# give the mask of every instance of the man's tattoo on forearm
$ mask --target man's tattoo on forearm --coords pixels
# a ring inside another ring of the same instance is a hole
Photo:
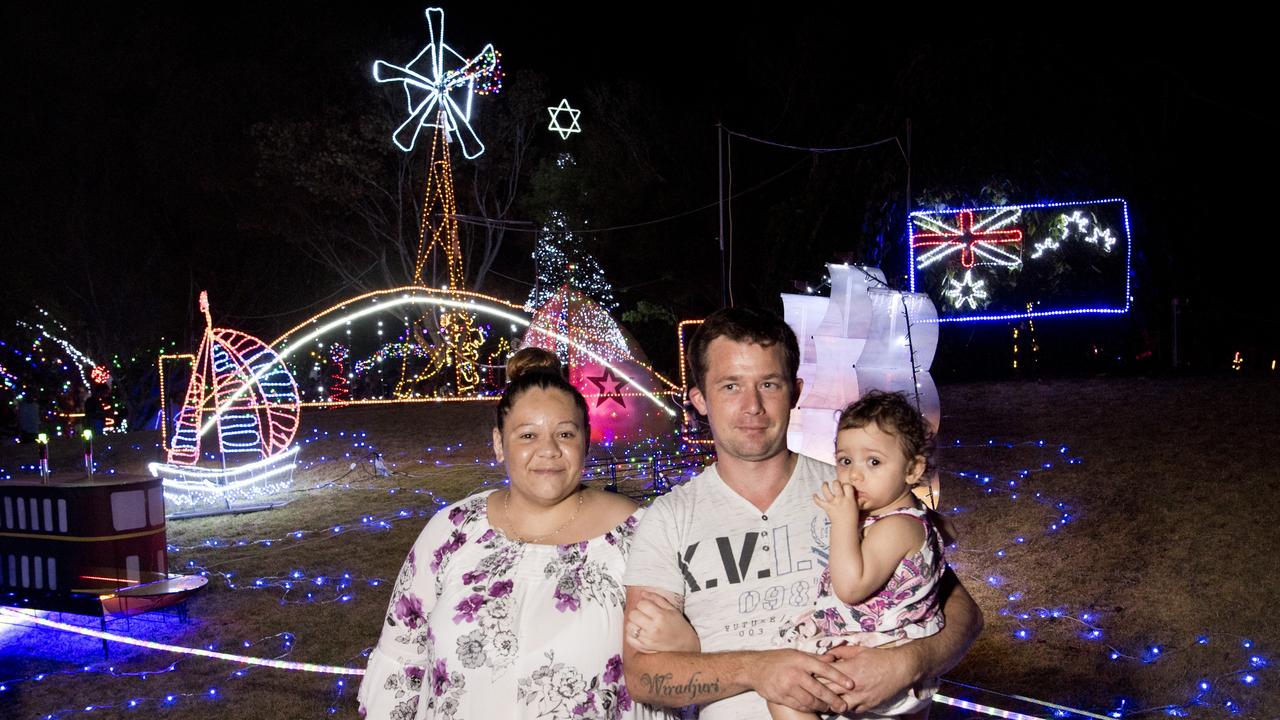
[[[672,683],[673,675],[669,673],[658,675],[642,674],[640,679],[642,684],[647,691],[658,697],[667,697],[676,696],[684,699],[684,701],[692,703],[700,696],[712,695],[720,691],[718,679],[704,681],[699,678],[700,673],[695,672],[687,681],[682,684]]]

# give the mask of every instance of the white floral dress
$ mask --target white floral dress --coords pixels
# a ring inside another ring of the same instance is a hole
[[[535,718],[551,720],[621,720],[654,715],[631,700],[623,681],[621,659],[625,590],[620,581],[629,545],[640,511],[612,530],[587,541],[560,546],[529,544],[509,539],[487,522],[487,492],[464,500],[437,513],[420,534],[397,579],[380,639],[371,654],[359,694],[361,714],[370,719],[485,718]]]

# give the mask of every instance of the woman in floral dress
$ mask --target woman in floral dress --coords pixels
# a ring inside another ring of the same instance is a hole
[[[614,720],[658,716],[659,712],[633,703],[624,684],[621,665],[624,589],[620,582],[631,537],[641,511],[626,497],[582,487],[581,480],[590,433],[585,399],[563,376],[555,354],[526,348],[508,360],[509,385],[498,405],[493,439],[497,459],[505,464],[510,481],[507,489],[476,494],[436,513],[418,538],[397,579],[380,640],[372,652],[359,694],[361,714],[368,718],[525,718]],[[666,627],[680,627],[681,644],[670,650],[697,650],[696,634],[674,611]]]

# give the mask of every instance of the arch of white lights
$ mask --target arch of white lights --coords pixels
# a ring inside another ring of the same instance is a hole
[[[437,290],[421,286],[406,286],[368,293],[342,302],[297,325],[271,343],[282,362],[318,338],[347,323],[375,313],[406,305],[426,305],[468,311],[497,318],[529,329],[531,321],[518,307],[494,297],[469,292]],[[670,416],[675,417],[678,411],[619,367],[573,338],[551,330],[533,328],[537,331],[573,347],[608,369]],[[233,404],[254,383],[246,382],[234,393],[223,401],[200,430],[201,437],[216,426],[217,418]],[[370,300],[367,307],[352,310],[352,304]],[[326,317],[342,311],[341,317],[325,321]]]

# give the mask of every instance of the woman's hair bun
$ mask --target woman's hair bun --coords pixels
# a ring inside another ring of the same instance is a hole
[[[536,347],[525,347],[508,358],[506,366],[507,380],[511,382],[528,375],[535,374],[547,374],[563,376],[562,365],[557,355],[550,351]]]

